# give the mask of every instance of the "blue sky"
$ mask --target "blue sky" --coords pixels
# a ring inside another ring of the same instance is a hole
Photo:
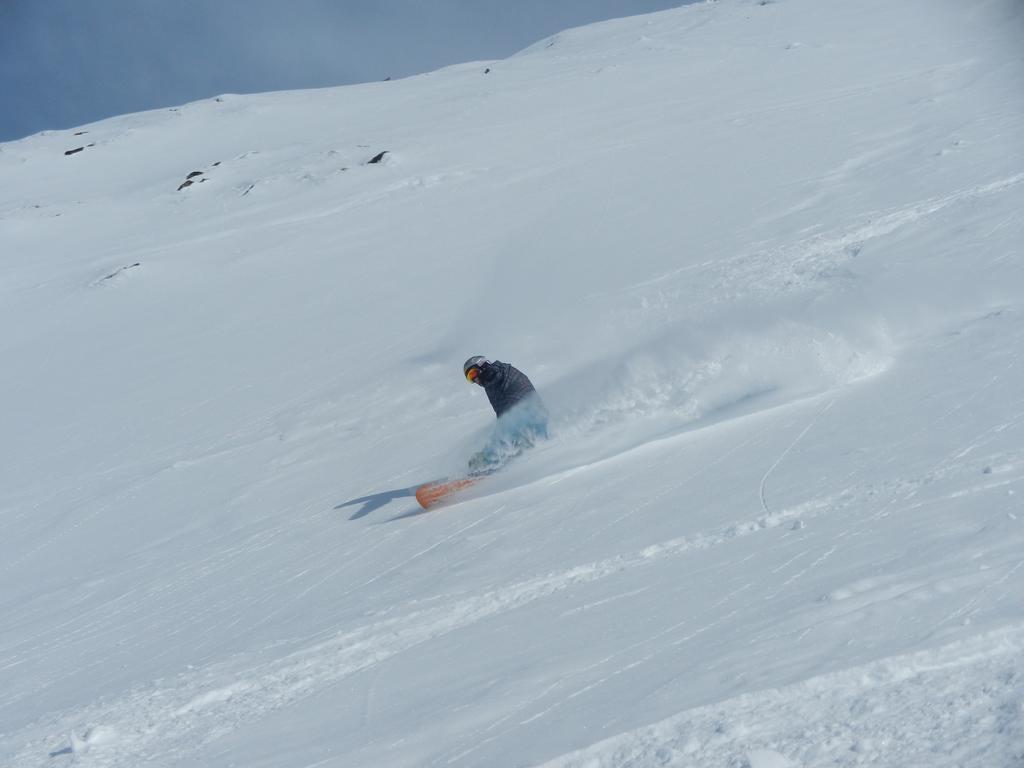
[[[219,94],[328,86],[405,76],[463,61],[504,57],[560,29],[609,18],[656,11],[680,5],[686,0],[0,0],[0,142],[15,139],[41,130],[69,128],[113,115],[175,105]]]

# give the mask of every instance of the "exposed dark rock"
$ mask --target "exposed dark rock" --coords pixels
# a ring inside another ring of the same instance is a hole
[[[176,191],[180,191],[185,188],[192,185],[195,182],[191,181],[193,180],[187,179],[178,187]]]
[[[375,164],[380,163],[386,154],[389,154],[386,150],[379,153],[369,160],[367,164]]]
[[[69,156],[83,151],[85,147],[84,146],[73,149],[65,151],[64,154],[65,156]]]
[[[492,70],[488,67],[489,68],[485,68],[484,73],[485,74],[489,74],[491,71]]]
[[[103,280],[109,280],[115,277],[123,272],[141,265],[137,262],[132,264],[123,266],[115,270],[109,274],[104,277]]]
[[[189,173],[186,177],[186,179],[191,179],[197,176],[199,176],[203,175],[203,171],[194,171]]]
[[[79,132],[75,132],[73,135],[77,136],[84,135],[88,133],[88,131],[77,131]]]

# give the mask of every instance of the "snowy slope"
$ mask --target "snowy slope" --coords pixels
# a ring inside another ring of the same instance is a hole
[[[0,401],[5,404],[0,483],[0,761],[3,766],[788,766],[1012,766],[1024,759],[1024,56],[1020,2],[725,0],[570,30],[504,61],[468,64],[400,81],[326,90],[220,98],[0,144]],[[473,353],[511,361],[530,375],[553,410],[552,439],[452,507],[419,515],[410,488],[461,468],[494,421],[481,392],[461,381],[460,363]]]

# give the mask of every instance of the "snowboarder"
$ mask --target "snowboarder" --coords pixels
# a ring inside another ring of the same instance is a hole
[[[495,430],[484,449],[475,454],[469,461],[470,476],[490,474],[526,449],[532,447],[538,438],[547,438],[548,413],[539,395],[527,376],[510,364],[496,361],[477,355],[469,358],[464,364],[463,371],[467,380],[484,388],[498,420]]]

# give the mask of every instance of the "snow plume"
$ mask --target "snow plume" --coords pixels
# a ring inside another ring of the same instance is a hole
[[[793,318],[798,313],[771,308],[747,309],[735,317],[668,324],[638,343],[604,337],[600,347],[590,347],[582,340],[578,351],[604,352],[593,362],[578,364],[554,381],[546,381],[543,367],[538,377],[530,366],[516,360],[533,378],[551,414],[550,441],[514,463],[529,472],[534,463],[562,469],[613,455],[659,438],[719,423],[758,411],[821,394],[885,371],[896,351],[882,320],[839,311],[833,304],[831,317],[815,322]],[[457,475],[472,453],[485,443],[495,426],[490,419],[450,453],[443,469]]]
[[[617,356],[571,374],[545,391],[556,417],[553,431],[559,439],[576,440],[599,435],[628,423],[631,439],[641,442],[690,425],[707,425],[742,414],[817,394],[884,371],[891,361],[892,346],[883,329],[875,328],[856,333],[787,319],[771,319],[752,312],[741,322],[711,328],[703,324],[676,325]]]

